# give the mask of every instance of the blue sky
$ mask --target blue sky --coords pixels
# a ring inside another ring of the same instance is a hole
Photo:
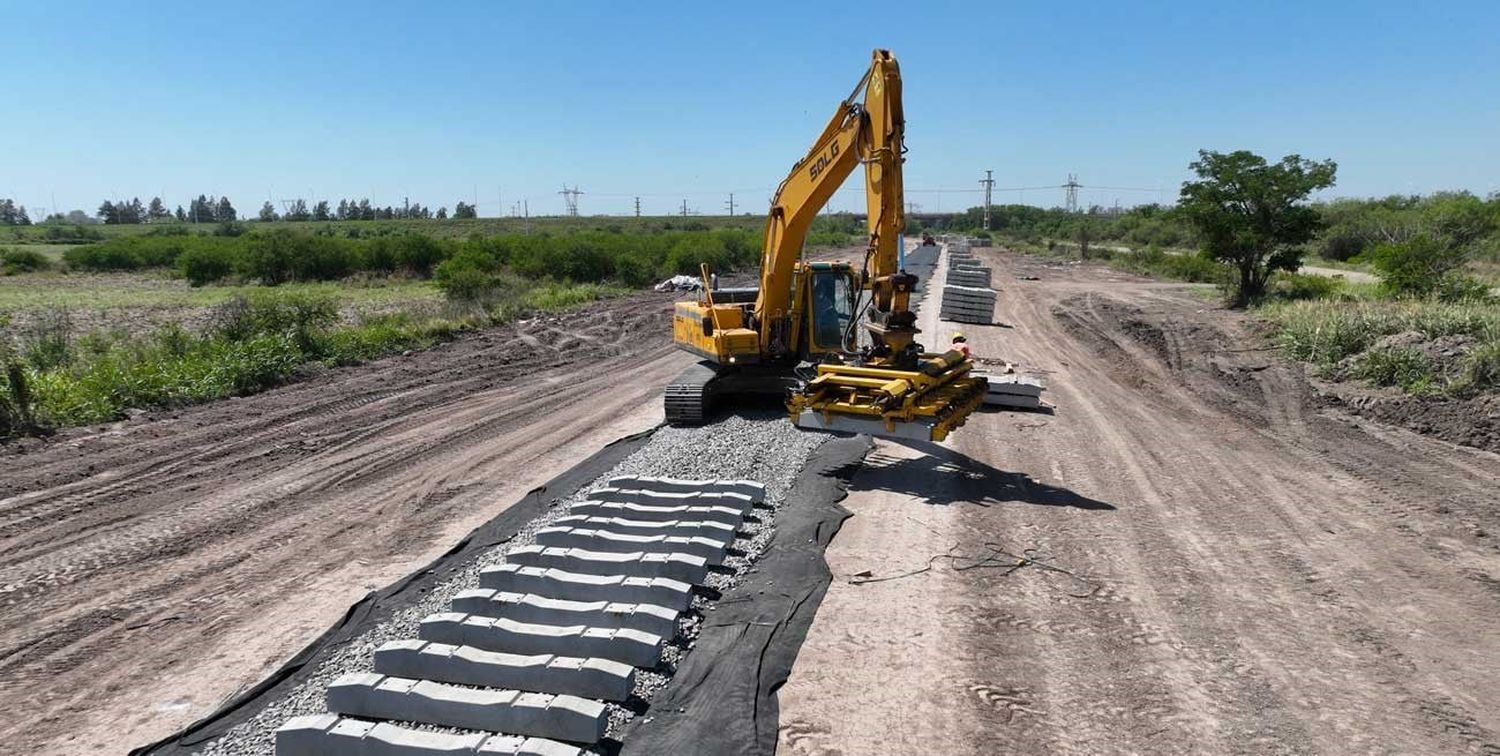
[[[269,199],[364,197],[399,206],[403,197],[435,206],[478,199],[482,215],[494,215],[525,198],[533,214],[560,213],[562,184],[582,187],[582,213],[626,213],[637,194],[647,214],[674,212],[685,198],[693,210],[719,214],[731,190],[741,210],[758,211],[862,72],[872,47],[890,47],[903,64],[908,124],[907,198],[928,210],[956,210],[978,203],[978,178],[993,168],[997,188],[1055,186],[1076,172],[1087,203],[1172,201],[1197,149],[1250,149],[1272,157],[1292,152],[1339,162],[1338,197],[1447,190],[1500,191],[1500,4],[1492,0],[1413,2],[933,3],[433,3],[46,3],[0,0],[6,92],[0,121],[0,193],[31,207],[95,209],[104,197],[162,195],[173,206],[199,193],[228,194],[243,213]],[[1058,206],[1062,189],[998,192],[996,200]],[[857,181],[833,201],[836,208],[861,207]]]

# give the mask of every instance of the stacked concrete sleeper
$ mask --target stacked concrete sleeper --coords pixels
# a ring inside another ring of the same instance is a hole
[[[948,265],[940,314],[941,319],[955,322],[987,325],[992,323],[997,292],[991,286],[991,269],[980,264],[978,259],[971,253],[967,240],[950,242],[948,246]]]
[[[293,717],[275,732],[277,756],[421,756],[470,753],[557,756],[578,754],[603,739],[608,724],[605,702],[623,702],[632,694],[636,668],[653,668],[710,569],[720,566],[743,518],[766,497],[764,485],[751,481],[692,481],[621,475],[593,492],[553,526],[538,530],[534,545],[511,549],[504,563],[483,569],[479,588],[460,592],[451,602],[452,611],[430,615],[422,621],[417,639],[388,642],[374,652],[374,672],[343,675],[327,687],[328,714]]]

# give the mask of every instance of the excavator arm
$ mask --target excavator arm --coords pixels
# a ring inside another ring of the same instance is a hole
[[[753,311],[754,322],[759,324],[762,354],[783,356],[793,349],[793,276],[811,225],[817,214],[860,163],[861,141],[868,132],[865,110],[855,99],[870,78],[868,73],[848,99],[842,102],[806,157],[797,162],[778,188],[766,223],[759,293]]]
[[[674,304],[674,343],[704,360],[667,386],[663,402],[669,422],[702,422],[716,396],[792,388],[785,403],[798,426],[940,441],[980,406],[986,390],[985,378],[970,375],[971,362],[960,353],[926,354],[914,340],[919,332],[909,301],[918,279],[903,270],[903,205],[904,117],[899,66],[890,51],[876,49],[869,68],[848,97],[842,100],[807,154],[795,164],[774,195],[766,224],[758,290],[713,290],[705,272],[705,291],[698,299]],[[863,264],[856,269],[846,263],[811,263],[801,260],[804,243],[816,215],[861,164],[865,170],[869,237]],[[814,378],[793,369],[804,357],[817,361]],[[869,334],[865,340],[855,339],[855,318]],[[865,303],[863,313],[839,304]]]
[[[777,192],[767,226],[760,292],[754,312],[765,354],[789,349],[795,325],[789,308],[794,273],[812,219],[859,163],[865,166],[869,242],[860,281],[870,295],[863,323],[870,336],[870,346],[839,361],[825,361],[817,366],[817,376],[787,399],[793,422],[801,426],[939,441],[964,422],[983,401],[987,380],[969,374],[973,363],[961,353],[925,354],[914,339],[919,332],[909,301],[918,279],[902,270],[905,221],[903,207],[904,116],[899,65],[889,50],[874,50],[870,68],[851,94],[841,104],[807,156],[797,163]]]
[[[796,163],[775,194],[766,224],[759,294],[754,310],[755,323],[760,324],[761,352],[771,355],[787,354],[793,347],[793,275],[813,219],[860,164],[865,166],[869,245],[862,274],[863,284],[873,292],[872,320],[878,322],[881,343],[899,339],[900,329],[913,323],[896,323],[893,331],[888,316],[894,309],[906,310],[907,300],[895,301],[898,293],[909,292],[915,281],[900,270],[902,235],[905,226],[901,164],[904,159],[904,123],[899,66],[890,51],[876,49],[870,67],[849,96],[842,102],[805,157]],[[906,347],[909,336],[893,348]]]

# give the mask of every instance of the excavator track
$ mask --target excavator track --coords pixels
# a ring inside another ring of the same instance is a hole
[[[684,370],[666,387],[664,394],[665,420],[671,425],[699,425],[704,423],[712,410],[715,391],[715,383],[719,376],[718,370],[710,363],[701,362]]]

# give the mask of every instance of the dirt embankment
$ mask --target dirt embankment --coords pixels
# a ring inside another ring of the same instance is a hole
[[[1299,367],[1265,348],[1256,322],[1169,285],[1091,266],[1053,266],[1028,258],[982,252],[995,266],[1001,326],[963,327],[977,355],[1010,359],[1045,374],[1056,414],[980,413],[943,445],[879,443],[844,504],[854,513],[827,552],[834,578],[782,695],[781,745],[789,753],[1500,753],[1500,632],[1500,457],[1354,417],[1320,401]]]
[[[114,751],[159,737],[198,717],[269,671],[328,625],[368,589],[387,583],[425,562],[529,489],[623,434],[660,422],[659,387],[690,361],[670,348],[670,296],[645,294],[479,333],[425,352],[324,373],[265,394],[152,415],[116,425],[69,430],[50,440],[9,447],[0,458],[0,706],[11,712],[0,733],[16,753]]]

